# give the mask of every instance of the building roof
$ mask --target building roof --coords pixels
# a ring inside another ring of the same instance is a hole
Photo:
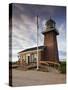
[[[55,21],[50,18],[46,23],[46,25],[49,24],[53,23],[56,24]]]
[[[55,26],[55,24],[56,24],[54,20],[51,19],[51,16],[50,18],[46,23],[46,30],[41,33],[43,34],[53,31],[57,34],[55,35],[59,35],[59,33]]]
[[[29,51],[36,50],[37,50],[37,47],[31,47],[33,48],[29,48],[19,52],[20,53]],[[47,47],[44,46],[38,46],[38,49],[43,49]]]

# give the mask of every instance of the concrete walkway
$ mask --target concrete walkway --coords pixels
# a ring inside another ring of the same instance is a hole
[[[13,69],[12,72],[12,85],[15,86],[27,86],[40,85],[54,84],[64,84],[66,81],[66,76],[63,74],[52,72],[45,72],[33,70],[24,71],[20,70]]]

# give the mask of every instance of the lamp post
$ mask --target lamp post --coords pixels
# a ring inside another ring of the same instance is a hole
[[[38,15],[37,18],[37,71],[39,68],[39,60],[38,55],[39,57],[38,52],[38,27],[39,29],[38,22]]]

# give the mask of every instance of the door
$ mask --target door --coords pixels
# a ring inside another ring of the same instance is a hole
[[[30,56],[28,56],[28,63],[30,63]]]

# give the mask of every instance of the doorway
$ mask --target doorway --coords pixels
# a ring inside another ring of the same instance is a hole
[[[30,56],[28,56],[28,63],[30,63]]]

